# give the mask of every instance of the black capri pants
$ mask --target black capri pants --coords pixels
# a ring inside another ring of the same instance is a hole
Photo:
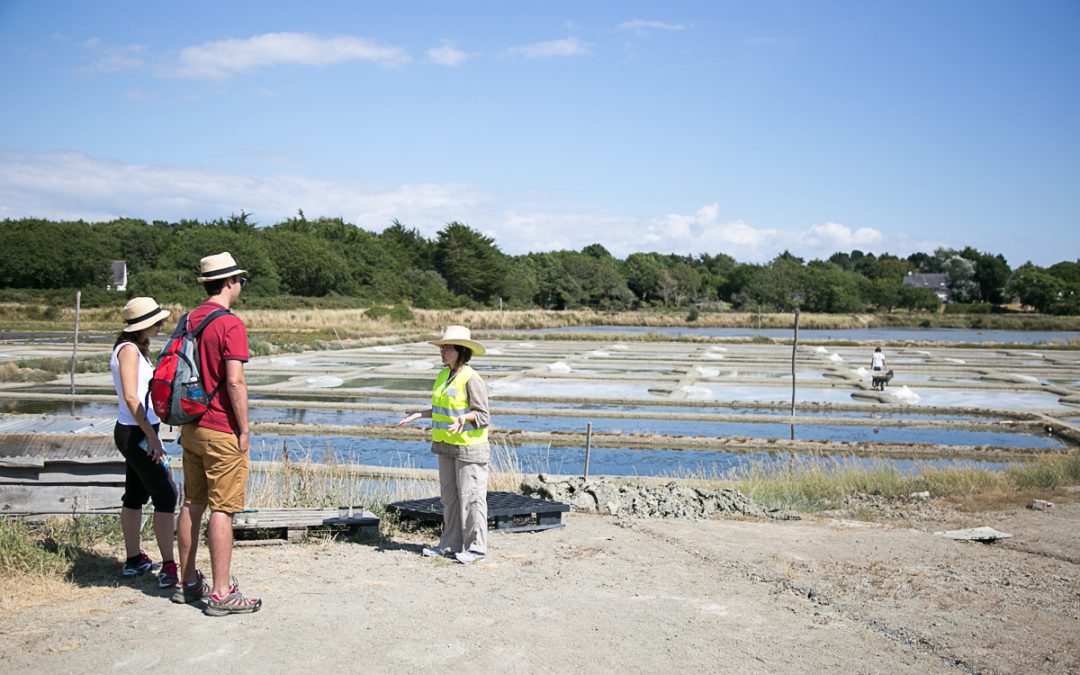
[[[146,436],[140,427],[118,423],[114,426],[114,443],[126,460],[125,492],[122,498],[122,505],[127,508],[141,510],[142,506],[152,499],[155,512],[175,513],[178,497],[177,489],[172,479],[169,469],[154,460],[138,445]],[[160,425],[154,425],[155,432]]]

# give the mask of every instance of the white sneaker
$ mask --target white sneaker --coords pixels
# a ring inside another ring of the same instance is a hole
[[[473,563],[483,561],[485,558],[485,554],[477,553],[470,551],[463,552],[456,553],[454,557],[460,563],[464,565],[468,565]]]
[[[443,552],[438,548],[423,547],[422,552],[422,557],[437,557],[443,555]]]

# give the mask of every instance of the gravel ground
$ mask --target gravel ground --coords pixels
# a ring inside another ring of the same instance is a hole
[[[198,607],[172,605],[150,578],[48,594],[49,603],[36,602],[32,588],[6,587],[0,626],[0,648],[5,672],[89,672],[208,667],[224,672],[293,672],[324,667],[365,672],[426,672],[460,670],[527,672],[672,672],[678,670],[754,673],[1080,672],[1080,504],[1067,503],[1042,513],[1017,507],[973,515],[930,502],[900,517],[891,506],[876,521],[854,520],[845,512],[785,521],[743,518],[698,521],[619,518],[569,513],[566,528],[535,534],[492,534],[489,560],[467,567],[418,555],[424,533],[402,533],[386,545],[338,542],[237,549],[233,565],[245,591],[264,598],[264,610],[252,616],[205,618]],[[985,524],[1015,536],[991,545],[947,540],[931,532]]]

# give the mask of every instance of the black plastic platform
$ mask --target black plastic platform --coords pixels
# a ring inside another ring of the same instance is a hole
[[[570,511],[570,506],[564,503],[533,498],[514,493],[502,492],[488,492],[487,499],[489,524],[493,523],[492,530],[503,532],[516,532],[537,531],[566,527],[561,521],[561,513]],[[387,511],[398,513],[403,518],[437,522],[441,524],[443,517],[443,505],[439,497],[404,501],[391,503],[386,506]],[[526,518],[532,522],[523,522]]]

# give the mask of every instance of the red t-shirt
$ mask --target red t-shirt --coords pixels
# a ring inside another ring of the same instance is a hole
[[[249,348],[246,329],[241,319],[231,314],[215,318],[197,338],[200,357],[200,368],[204,389],[208,394],[217,390],[210,403],[208,409],[198,420],[199,426],[227,433],[239,434],[239,428],[225,381],[227,360],[234,360],[246,363],[249,359]],[[216,309],[225,309],[220,304],[206,301],[188,314],[189,329],[194,330],[209,313]]]

